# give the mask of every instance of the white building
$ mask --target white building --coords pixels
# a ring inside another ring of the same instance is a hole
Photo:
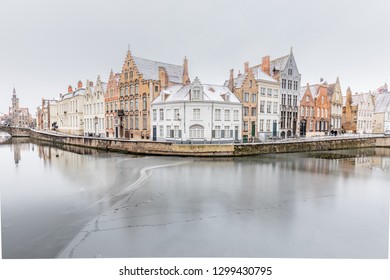
[[[385,92],[387,93],[381,93],[376,95],[375,101],[375,105],[373,129],[373,133],[381,133],[390,134],[390,92]]]
[[[366,133],[373,133],[374,107],[375,109],[375,97],[370,92],[368,93],[361,93],[359,96],[358,102],[357,119],[357,128],[356,132],[361,134]]]
[[[84,133],[84,122],[83,118],[84,100],[85,89],[82,86],[81,80],[78,83],[78,88],[74,91],[70,85],[68,88],[68,92],[65,94],[60,94],[60,97],[57,103],[57,108],[58,114],[57,119],[58,131],[64,133],[82,136]]]
[[[274,79],[270,76],[262,71],[260,67],[254,70],[254,75],[256,79],[258,86],[259,90],[258,95],[258,136],[260,140],[265,140],[266,138],[279,136],[278,130],[280,119],[280,84],[278,80]]]
[[[165,141],[189,143],[231,143],[235,141],[241,141],[242,106],[237,97],[231,92],[227,86],[202,84],[197,77],[192,84],[186,85],[177,85],[171,86],[162,91],[158,97],[151,103],[151,109],[152,137],[153,141]]]
[[[101,82],[100,76],[98,76],[96,86],[93,86],[93,82],[87,81],[85,92],[84,111],[84,136],[94,136],[105,137],[105,127],[104,96],[106,88],[106,84]]]

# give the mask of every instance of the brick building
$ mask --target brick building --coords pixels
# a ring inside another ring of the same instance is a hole
[[[133,56],[129,50],[128,50],[122,69],[119,80],[119,94],[117,114],[119,118],[116,124],[118,128],[118,135],[120,138],[133,139],[150,139],[151,132],[150,117],[150,110],[151,102],[159,95],[160,91],[170,86],[177,84],[187,84],[190,82],[188,74],[188,62],[185,57],[183,66],[176,65],[154,61]]]

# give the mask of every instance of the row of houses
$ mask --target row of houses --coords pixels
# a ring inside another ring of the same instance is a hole
[[[349,88],[344,98],[342,93],[339,78],[332,85],[321,79],[318,84],[311,84],[301,87],[301,77],[291,48],[289,54],[272,60],[267,56],[263,57],[260,64],[251,66],[245,61],[243,72],[230,69],[230,75],[222,85],[204,84],[198,76],[191,81],[188,66],[188,59],[184,58],[182,66],[136,57],[128,50],[120,73],[111,70],[108,80],[104,82],[98,76],[95,83],[88,80],[83,84],[80,80],[76,87],[69,86],[67,92],[54,99],[43,99],[37,113],[37,124],[40,129],[53,129],[63,133],[78,135],[140,140],[165,141],[188,143],[226,143],[240,141],[261,141],[271,138],[283,138],[301,136],[314,136],[345,132],[358,133],[383,133],[390,130],[387,125],[390,107],[387,87],[369,94],[352,94]]]

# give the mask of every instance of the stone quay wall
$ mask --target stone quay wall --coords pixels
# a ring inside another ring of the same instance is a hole
[[[87,137],[66,135],[53,132],[46,132],[34,130],[28,130],[27,136],[31,137],[38,140],[47,141],[57,144],[70,145],[91,148],[95,148],[108,151],[145,155],[187,156],[206,157],[221,157],[258,155],[270,153],[304,152],[309,151],[319,151],[345,149],[360,148],[383,147],[390,147],[390,136],[373,136],[338,137],[323,139],[293,139],[289,141],[281,142],[259,143],[227,144],[213,144],[199,145],[177,144],[166,142],[157,142],[137,140],[126,140],[105,138]],[[10,131],[12,136],[17,137],[26,135],[26,129]]]

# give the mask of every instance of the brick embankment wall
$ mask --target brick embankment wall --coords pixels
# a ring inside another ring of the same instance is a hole
[[[195,156],[208,157],[225,156],[245,156],[272,153],[302,152],[309,151],[319,151],[358,148],[383,147],[390,147],[390,137],[377,136],[377,137],[332,139],[322,140],[301,140],[286,142],[264,143],[231,144],[209,145],[185,145],[162,142],[123,140],[74,136],[40,132],[31,130],[30,136],[36,139],[61,144],[100,149],[109,151],[136,154],[149,155]]]

